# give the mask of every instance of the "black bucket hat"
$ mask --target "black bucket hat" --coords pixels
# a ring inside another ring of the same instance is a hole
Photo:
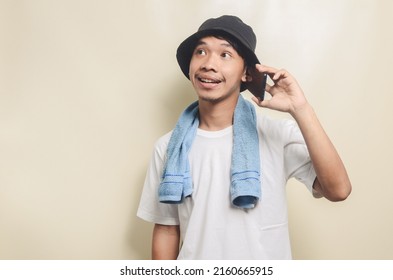
[[[204,37],[212,35],[217,35],[235,41],[240,47],[247,65],[251,66],[260,63],[255,53],[256,43],[256,37],[251,27],[244,23],[242,20],[235,16],[227,15],[220,16],[222,17],[208,19],[199,27],[198,31],[183,41],[178,47],[176,57],[179,65],[184,75],[189,79],[189,68],[192,55],[195,48],[199,40]],[[246,85],[242,82],[240,91],[247,89]]]

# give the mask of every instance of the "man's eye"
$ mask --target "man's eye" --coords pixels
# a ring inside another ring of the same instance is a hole
[[[198,49],[198,51],[197,49],[195,53],[199,55],[203,55],[207,53],[202,49]]]
[[[231,56],[231,54],[226,52],[224,53],[222,53],[222,57],[225,58],[230,58]]]

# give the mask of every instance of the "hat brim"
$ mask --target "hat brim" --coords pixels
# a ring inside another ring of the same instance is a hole
[[[200,39],[207,36],[222,36],[229,39],[234,41],[240,45],[244,53],[245,59],[247,65],[251,65],[260,64],[259,60],[253,50],[249,48],[233,35],[229,32],[221,28],[222,29],[211,29],[199,31],[190,36],[181,43],[178,47],[176,57],[179,65],[184,75],[189,79],[189,68],[192,56],[195,48]],[[242,82],[240,89],[241,92],[247,89],[247,85]]]

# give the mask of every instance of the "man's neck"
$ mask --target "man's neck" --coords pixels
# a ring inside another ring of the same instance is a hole
[[[237,102],[237,98],[232,98],[224,102],[220,102],[216,103],[207,101],[199,100],[199,128],[204,130],[213,131],[221,130],[227,128],[233,124],[233,118],[234,112]]]

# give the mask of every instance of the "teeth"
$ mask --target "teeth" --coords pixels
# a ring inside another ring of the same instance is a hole
[[[203,82],[208,83],[218,83],[218,81],[207,79],[203,78],[199,79]]]

